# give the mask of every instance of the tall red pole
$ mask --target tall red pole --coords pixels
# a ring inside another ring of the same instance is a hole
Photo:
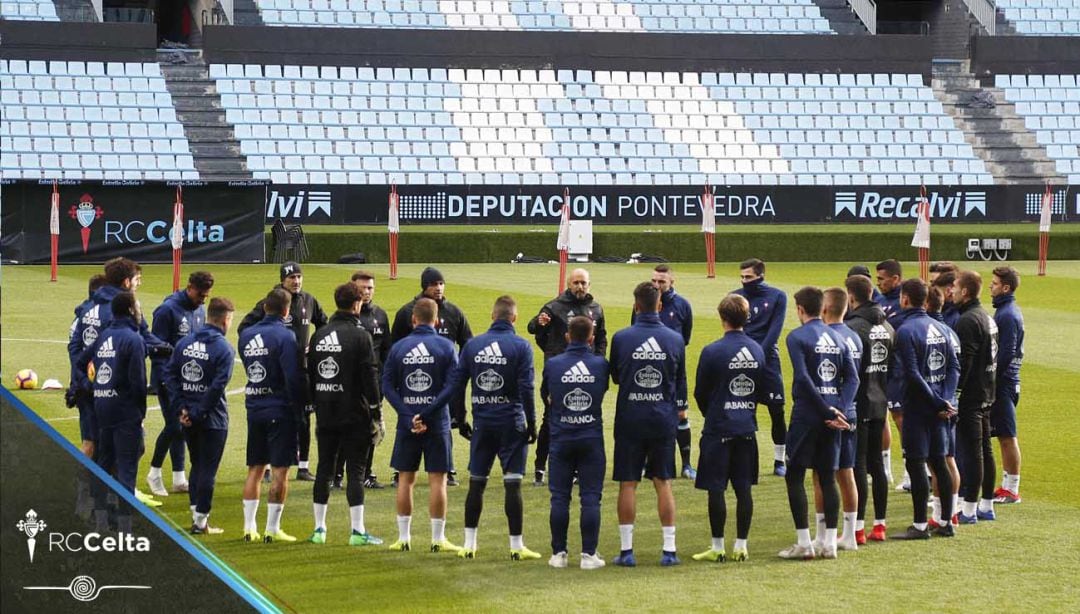
[[[715,206],[714,197],[710,185],[706,183],[704,192],[701,199],[702,209],[702,232],[704,233],[705,243],[707,271],[707,278],[711,279],[715,278]]]
[[[182,262],[182,248],[184,236],[183,229],[183,225],[184,207],[182,199],[182,186],[178,185],[176,189],[176,198],[173,209],[173,220],[171,241],[172,245],[173,281],[173,292],[177,291],[180,285]]]
[[[569,239],[569,228],[570,200],[569,189],[565,187],[564,194],[563,205],[561,211],[559,232],[557,239],[557,247],[559,254],[559,277],[558,288],[556,294],[560,294],[566,289],[566,273],[568,257]]]
[[[911,243],[912,247],[918,248],[918,254],[920,269],[920,277],[925,281],[929,280],[930,223],[930,210],[925,186],[921,186],[920,191],[920,202],[917,210],[918,216],[916,229]]]
[[[50,282],[56,282],[58,278],[58,254],[59,232],[59,200],[58,183],[54,179],[53,186],[53,191],[51,195],[50,218],[50,249],[51,255],[50,278]]]
[[[390,256],[390,266],[389,279],[393,280],[397,280],[398,248],[398,240],[400,229],[400,222],[399,207],[400,199],[396,188],[396,184],[392,184],[389,199],[388,227]]]
[[[1052,218],[1052,203],[1053,199],[1052,190],[1050,184],[1048,183],[1044,194],[1040,216],[1038,260],[1037,271],[1037,276],[1045,276],[1048,256],[1049,234]]]

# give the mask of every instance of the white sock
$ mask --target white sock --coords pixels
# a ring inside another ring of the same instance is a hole
[[[349,507],[352,532],[366,533],[366,529],[364,519],[364,505],[358,505]]]
[[[1004,488],[1015,494],[1019,494],[1020,478],[1020,474],[1007,474],[1006,484],[1005,484]]]
[[[676,526],[662,526],[663,544],[663,551],[668,552],[676,552],[676,543],[675,539],[676,531]]]
[[[724,537],[712,537],[711,540],[711,550],[718,552],[725,552],[725,541]]]
[[[411,515],[405,516],[397,515],[397,521],[399,533],[399,541],[406,542],[411,542]]]
[[[886,526],[886,519],[879,519],[875,518],[873,522],[874,526]]]
[[[856,531],[864,531],[865,529],[865,520],[863,519],[857,519],[855,525]]]
[[[951,496],[953,500],[952,510],[954,515],[960,511],[960,499],[958,493]]]
[[[187,483],[187,478],[185,474],[185,471],[181,470],[182,471],[172,471],[172,484],[175,486],[185,484]]]
[[[433,518],[430,520],[431,526],[432,543],[442,543],[445,539],[445,518]]]
[[[475,550],[477,547],[477,536],[478,528],[464,528],[464,548],[468,550]]]
[[[523,535],[509,535],[510,550],[522,550],[524,546],[523,541]]]
[[[834,528],[830,529],[826,528],[824,538],[824,543],[826,548],[835,549],[837,544],[837,529]]]
[[[824,513],[815,513],[815,528],[814,541],[821,542],[824,537],[824,532],[826,529],[825,517]]]
[[[298,469],[301,470],[308,470],[309,468],[309,461],[299,461],[299,465]]]
[[[891,459],[891,450],[882,450],[882,456],[885,470],[887,475],[892,476]]]
[[[633,549],[633,536],[634,524],[619,524],[620,544],[620,549],[624,551]]]
[[[843,512],[843,534],[846,542],[855,542],[855,532],[856,512]]]
[[[321,529],[324,531],[326,530],[326,517],[328,506],[327,504],[323,504],[313,503],[315,531]]]
[[[916,522],[912,524],[915,528],[921,531],[926,531],[928,526],[928,523],[924,522],[920,523]]]
[[[970,517],[975,516],[977,507],[977,502],[969,502],[965,500],[962,504],[962,508],[964,516]]]
[[[251,500],[243,499],[244,519],[244,531],[245,533],[257,531],[257,512],[260,501],[259,499]]]
[[[747,539],[736,539],[734,545],[733,550],[738,551],[747,551]]]
[[[783,443],[779,445],[774,445],[774,460],[780,462],[785,462],[786,456],[786,447]]]
[[[809,529],[796,529],[797,544],[803,547],[807,547],[811,546],[810,532]]]
[[[902,483],[910,485],[910,476],[907,470],[908,469],[905,469],[903,474]]]
[[[1003,488],[1007,489],[1007,486],[1009,482],[1009,473],[1007,472],[1003,472],[1003,475],[1001,484],[1001,488]]]
[[[980,499],[978,503],[978,511],[987,512],[992,512],[994,509],[994,499]]]
[[[207,525],[208,514],[201,514],[196,512],[194,515],[194,523],[197,527],[205,529]]]
[[[156,467],[151,466],[148,474],[148,478],[152,480],[161,479],[162,477],[162,468]]]
[[[271,535],[276,534],[280,529],[280,523],[283,511],[283,503],[268,503],[268,513],[265,532],[266,534]]]
[[[936,521],[940,518],[942,509],[939,497],[930,496],[930,500],[931,510],[931,515],[930,517]]]

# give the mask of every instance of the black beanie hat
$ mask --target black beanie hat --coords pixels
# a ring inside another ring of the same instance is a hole
[[[426,267],[421,275],[420,281],[422,290],[426,289],[428,286],[436,284],[440,282],[445,282],[443,275],[439,270],[433,267]]]
[[[849,269],[848,273],[848,277],[855,276],[863,276],[872,279],[870,272],[867,266],[863,265],[854,265]]]
[[[289,261],[283,264],[280,269],[280,280],[284,280],[288,276],[296,274],[302,274],[301,266],[297,262]]]

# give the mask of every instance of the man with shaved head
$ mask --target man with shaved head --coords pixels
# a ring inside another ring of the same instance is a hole
[[[587,270],[579,268],[571,271],[568,278],[567,289],[560,295],[543,306],[540,311],[528,324],[527,329],[543,352],[545,361],[564,352],[568,344],[567,337],[570,320],[576,316],[587,316],[594,322],[592,351],[601,357],[606,354],[608,344],[603,309],[590,293],[590,277]],[[543,486],[550,442],[550,432],[548,422],[550,411],[546,390],[542,385],[541,396],[544,401],[543,421],[538,436],[534,466],[534,486]]]

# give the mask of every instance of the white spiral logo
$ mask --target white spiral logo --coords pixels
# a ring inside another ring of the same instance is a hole
[[[80,601],[86,602],[95,600],[100,593],[94,579],[88,576],[83,575],[74,577],[67,589],[72,597]]]
[[[138,585],[106,585],[98,586],[96,582],[91,576],[81,575],[73,578],[68,586],[28,586],[22,587],[26,590],[59,590],[66,591],[76,600],[82,602],[88,602],[96,600],[103,591],[107,589],[150,589],[150,586]]]

